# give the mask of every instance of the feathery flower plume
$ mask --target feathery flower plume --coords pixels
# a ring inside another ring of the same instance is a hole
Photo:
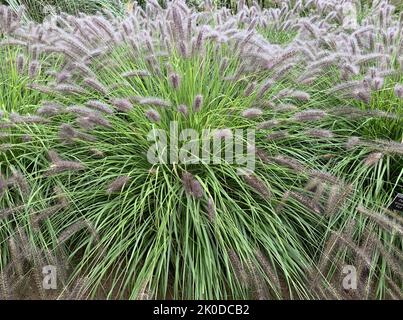
[[[352,93],[352,97],[362,101],[367,104],[369,104],[371,99],[371,94],[369,90],[357,90]]]
[[[181,52],[182,57],[186,58],[187,56],[188,58],[188,52],[186,44],[184,41],[181,41],[179,44],[180,54]]]
[[[284,130],[280,130],[272,133],[266,136],[266,139],[270,141],[275,141],[285,139],[288,137],[289,137],[288,131]]]
[[[258,193],[260,194],[263,199],[267,200],[271,197],[271,193],[265,183],[256,176],[253,174],[244,174],[243,177],[246,183]]]
[[[373,166],[377,164],[380,160],[381,158],[382,160],[383,154],[380,152],[372,152],[364,159],[363,164],[367,166]]]
[[[122,77],[128,78],[135,77],[139,77],[139,78],[151,76],[151,73],[147,70],[138,70],[136,71],[129,71],[122,74]]]
[[[100,150],[93,148],[92,147],[89,151],[92,156],[96,158],[99,158],[100,159],[105,157],[105,153]]]
[[[355,89],[362,87],[362,81],[354,80],[352,81],[343,82],[340,84],[335,86],[330,89],[329,88],[329,93],[334,94],[335,94],[341,91],[352,91]]]
[[[236,252],[232,249],[231,248],[228,252],[228,254],[229,260],[232,267],[234,269],[235,275],[239,282],[245,286],[248,286],[249,284],[247,273],[239,257]]]
[[[331,138],[334,136],[333,134],[330,130],[320,129],[310,129],[305,131],[305,134],[308,136],[316,138]]]
[[[8,187],[7,181],[6,181],[4,177],[0,172],[0,197],[4,194]]]
[[[373,79],[372,84],[373,89],[377,91],[381,90],[384,84],[384,79],[379,77],[377,77]]]
[[[33,115],[29,116],[22,116],[16,113],[12,112],[9,117],[10,121],[15,124],[27,124],[44,123],[48,122],[48,120],[43,118],[42,117]]]
[[[313,200],[319,207],[320,201],[325,191],[325,184],[320,182],[320,181],[314,178],[315,179],[311,179],[311,183],[316,180],[317,183],[314,188],[314,195]],[[307,187],[306,188],[308,191]],[[308,186],[309,188],[309,185]]]
[[[269,278],[270,282],[274,287],[274,289],[278,290],[281,288],[281,284],[279,279],[275,271],[267,257],[263,253],[259,248],[256,252],[256,257],[259,263],[262,267],[267,277]]]
[[[155,97],[145,97],[139,99],[139,104],[147,106],[153,106],[166,108],[164,107],[170,107],[171,105],[171,103],[169,101],[165,100]]]
[[[35,61],[30,62],[28,70],[29,78],[32,79],[38,75],[40,65],[38,61],[34,60]]]
[[[396,96],[397,97],[401,99],[403,99],[403,85],[396,84],[395,89],[394,87],[394,92]]]
[[[261,86],[258,91],[257,98],[262,98],[267,91],[268,90],[269,90],[274,83],[275,82],[271,79],[267,79]]]
[[[54,163],[61,161],[62,161],[61,157],[59,156],[57,152],[53,150],[49,150],[47,154],[49,159],[52,162],[56,162]]]
[[[52,163],[50,167],[46,172],[45,175],[49,177],[50,176],[56,175],[61,173],[70,172],[80,171],[85,169],[84,165],[78,162],[70,161],[58,161],[60,162]]]
[[[272,79],[275,81],[277,81],[281,79],[289,73],[296,65],[297,64],[293,62],[288,64],[287,64],[283,66],[274,72]]]
[[[96,139],[94,136],[78,131],[68,124],[63,124],[60,126],[59,133],[59,137],[64,143],[69,144],[73,143],[75,139],[77,139],[87,141],[95,141]]]
[[[27,86],[27,88],[38,91],[44,93],[49,94],[53,94],[54,92],[52,88],[50,87],[43,86],[39,84],[35,83],[28,83]]]
[[[378,60],[386,57],[388,56],[382,53],[371,53],[369,54],[360,56],[353,62],[358,65],[359,65],[367,63],[371,61],[372,60]]]
[[[331,188],[328,197],[325,210],[325,215],[330,216],[337,212],[345,202],[353,190],[351,185],[344,186],[339,184],[334,184]]]
[[[214,202],[212,198],[210,196],[207,203],[207,213],[209,221],[212,223],[214,222],[216,214],[216,207]]]
[[[318,265],[318,271],[319,271],[313,278],[314,287],[318,284],[319,278],[322,275],[326,274],[326,270],[334,252],[338,250],[340,246],[340,242],[339,235],[338,233],[332,233],[328,240],[327,240],[323,249],[322,252]]]
[[[82,277],[80,277],[76,282],[73,288],[69,293],[67,298],[65,299],[70,300],[82,300],[86,293],[88,285],[88,278]]]
[[[251,108],[247,109],[242,112],[242,116],[249,119],[257,118],[263,115],[263,111],[261,109],[257,108]]]
[[[89,108],[93,109],[97,111],[102,112],[109,114],[113,114],[114,111],[106,104],[100,101],[96,100],[91,100],[87,102],[86,103],[85,105]]]
[[[326,115],[327,115],[325,111],[321,110],[313,109],[310,109],[294,114],[293,119],[296,121],[300,121],[302,122],[307,121],[315,121],[323,119]]]
[[[75,234],[81,230],[87,227],[87,225],[85,221],[81,220],[79,220],[63,230],[59,236],[57,240],[59,245],[64,243],[69,239]]]
[[[344,236],[346,235],[341,235],[339,234],[338,238],[339,238],[341,242],[345,243],[353,252],[355,255],[359,257],[366,266],[367,267],[370,269],[372,268],[371,259],[371,258],[367,253],[367,252],[360,247],[358,246],[349,239],[349,237]],[[331,233],[336,233],[334,232],[333,232]]]
[[[299,192],[296,192],[292,191],[290,192],[289,193],[289,197],[290,196],[296,200],[304,206],[309,209],[313,211],[318,214],[322,214],[322,210],[319,204],[315,203],[307,196]]]
[[[157,123],[159,123],[161,119],[160,115],[155,109],[149,108],[145,113],[146,117],[152,122]]]
[[[74,62],[71,64],[71,68],[74,70],[79,70],[82,75],[94,78],[96,78],[96,76],[92,70],[85,64],[81,62]],[[79,59],[75,59],[75,61],[79,61]]]
[[[169,75],[169,79],[171,84],[174,89],[178,89],[180,85],[180,76],[176,73],[172,73]]]
[[[56,203],[59,204],[64,208],[68,207],[69,203],[69,201],[61,187],[57,186],[53,188],[53,190],[56,197]]]
[[[396,232],[399,236],[403,236],[403,227],[387,217],[375,212],[369,210],[365,208],[361,205],[359,205],[356,210],[370,219],[375,222],[380,226],[392,232]]]
[[[206,32],[202,29],[199,30],[194,47],[194,52],[200,52],[201,48],[203,44],[204,36],[204,32]]]
[[[21,212],[26,209],[26,207],[25,205],[22,205],[18,206],[9,208],[1,209],[0,210],[0,220],[6,219],[7,218],[12,215],[14,215],[17,213]]]
[[[353,137],[349,138],[346,144],[346,149],[349,150],[353,149],[357,146],[361,144],[361,141],[359,137]]]
[[[204,193],[203,189],[199,181],[196,179],[194,177],[191,173],[187,172],[183,172],[181,180],[185,191],[190,195],[198,199],[202,198],[202,197]]]
[[[245,89],[244,94],[245,97],[247,97],[251,95],[254,91],[256,87],[257,83],[256,82],[252,82],[250,83],[249,83]]]
[[[203,96],[200,94],[199,94],[195,96],[193,104],[193,109],[195,112],[199,112],[201,109],[203,102]]]
[[[269,120],[258,124],[257,127],[257,129],[271,129],[281,124],[282,123],[278,120],[272,119],[274,120]]]
[[[182,104],[178,106],[178,110],[183,116],[187,117],[188,115],[188,107],[186,105]]]
[[[55,73],[56,83],[59,84],[68,82],[69,79],[71,79],[72,75],[70,72],[66,71],[62,71],[56,74]]]
[[[269,157],[269,161],[279,164],[279,165],[287,167],[297,172],[301,173],[305,171],[306,169],[306,167],[301,163],[297,160],[288,156],[282,155],[278,155],[274,157]]]
[[[284,93],[283,91],[279,92],[277,96],[276,97],[277,99],[282,98],[291,98],[303,101],[309,101],[310,99],[310,94],[306,92],[297,90],[291,90],[285,89]]]
[[[402,260],[402,255],[400,251],[388,248],[388,250],[380,239],[367,229],[363,232],[369,241],[371,247],[372,245],[371,251],[378,251],[385,260],[387,262],[387,266],[397,275],[403,280],[403,274],[400,261],[398,260]]]
[[[375,140],[375,142],[371,143],[371,147],[384,153],[401,154],[403,154],[403,143],[395,142],[395,141]]]
[[[94,113],[87,116],[80,117],[77,119],[77,123],[83,128],[89,130],[91,130],[97,126],[99,126],[107,128],[111,128],[112,126],[109,121],[101,115],[99,114]]]
[[[117,178],[110,183],[107,188],[107,194],[109,194],[109,195],[117,192],[121,192],[122,190],[125,186],[130,181],[130,177],[125,175]]]
[[[12,294],[12,292],[9,278],[5,270],[1,270],[0,273],[0,298],[3,300],[11,300]]]
[[[67,94],[72,94],[81,95],[85,94],[86,91],[80,87],[76,85],[70,84],[57,84],[54,88],[54,90],[60,93]]]
[[[13,235],[8,240],[11,258],[11,260],[14,267],[15,265],[16,272],[19,278],[23,277],[24,273],[23,271],[24,257],[21,251],[16,242],[16,240]]]
[[[285,104],[281,104],[275,105],[272,107],[272,109],[277,112],[289,112],[294,111],[298,109],[295,105],[287,103],[283,103]]]
[[[61,210],[65,208],[64,204],[57,204],[43,210],[38,214],[32,217],[31,220],[32,227],[37,230],[38,230],[41,222],[47,219]]]
[[[65,111],[72,114],[76,116],[80,115],[83,116],[88,116],[92,115],[96,113],[97,112],[93,110],[86,107],[77,105],[73,105],[66,108],[65,107]]]
[[[172,14],[174,25],[174,29],[175,33],[179,39],[184,39],[185,37],[184,32],[184,28],[182,22],[182,17],[179,11],[176,6],[173,6],[172,9]]]
[[[270,157],[269,156],[264,150],[259,148],[255,148],[255,153],[258,158],[263,162],[268,163],[270,161]]]
[[[17,56],[16,64],[17,68],[17,71],[20,75],[23,74],[24,66],[24,56],[20,54],[20,55]]]
[[[92,18],[92,23],[97,27],[103,30],[110,38],[113,42],[116,42],[116,39],[114,31],[112,26],[109,22],[109,21],[102,17],[98,16]]]
[[[119,111],[123,112],[127,112],[131,111],[133,107],[131,103],[128,99],[122,98],[115,98],[111,100],[111,104]]]
[[[226,57],[224,57],[221,62],[220,65],[219,69],[219,73],[222,77],[223,76],[227,68],[229,63],[229,59]]]
[[[265,284],[263,276],[258,268],[254,265],[252,261],[249,260],[247,264],[248,273],[249,277],[249,283],[254,299],[259,300],[266,300],[268,299],[267,294],[267,288]]]
[[[231,138],[233,135],[232,130],[228,128],[223,128],[225,129],[218,129],[214,130],[214,138],[218,139],[222,139]]]
[[[37,114],[42,117],[42,116],[49,117],[55,116],[60,114],[63,108],[64,107],[56,103],[48,102],[43,102],[41,107],[37,110]]]
[[[327,172],[318,170],[311,170],[309,173],[310,176],[324,181],[325,182],[332,184],[336,184],[340,183],[340,179],[337,177]]]
[[[108,91],[106,87],[96,79],[92,78],[85,78],[83,81],[85,85],[86,85],[96,91],[104,95],[107,95]]]
[[[28,182],[24,176],[21,172],[15,169],[12,169],[12,176],[10,181],[13,185],[18,187],[22,194],[22,195],[26,197],[27,196],[30,194],[31,190],[29,186]]]

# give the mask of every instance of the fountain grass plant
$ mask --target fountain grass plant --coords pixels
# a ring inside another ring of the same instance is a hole
[[[44,24],[19,25],[13,29],[5,22],[3,51],[11,53],[5,77],[16,76],[17,56],[23,53],[28,65],[18,76],[22,79],[2,107],[1,129],[0,198],[1,293],[6,296],[21,290],[26,272],[38,283],[38,271],[44,263],[56,265],[60,271],[62,285],[55,298],[204,299],[233,299],[392,298],[398,296],[402,283],[396,265],[401,257],[401,222],[385,208],[402,185],[402,155],[400,116],[401,102],[392,87],[397,78],[390,77],[385,90],[371,90],[368,104],[368,86],[358,81],[358,91],[342,97],[331,90],[352,79],[340,77],[347,68],[360,80],[369,74],[368,68],[356,66],[364,52],[341,54],[351,34],[340,37],[339,20],[328,26],[322,20],[301,22],[297,15],[309,9],[288,7],[289,13],[281,16],[298,35],[271,43],[263,31],[270,12],[254,7],[242,7],[233,15],[223,8],[196,13],[179,0],[162,7],[151,0],[147,10],[137,7],[124,19],[101,15],[53,16]],[[150,163],[147,153],[152,143],[147,137],[154,129],[172,132],[172,120],[178,124],[178,130],[193,129],[204,142],[203,129],[214,129],[209,136],[229,140],[235,129],[256,129],[256,142],[243,147],[256,158],[256,168],[241,176],[235,165],[227,161],[216,164],[176,162]],[[360,289],[352,294],[340,287],[341,268],[352,263],[358,270]],[[328,15],[319,4],[309,4],[324,17]],[[328,35],[324,43],[315,38],[315,32]],[[325,49],[333,39],[341,42],[333,49]],[[390,67],[379,63],[376,75]],[[396,53],[398,40],[389,43]],[[397,25],[395,18],[390,17],[387,23]],[[40,297],[47,297],[41,288],[37,288]],[[26,87],[29,94],[16,94]],[[33,47],[39,48],[36,56],[32,56]]]

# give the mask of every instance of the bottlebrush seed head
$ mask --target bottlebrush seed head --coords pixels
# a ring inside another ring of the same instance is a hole
[[[148,109],[145,113],[146,117],[152,122],[157,123],[159,123],[161,119],[160,114],[154,109]]]
[[[349,138],[346,144],[346,149],[349,150],[353,149],[361,143],[361,141],[359,137],[352,137],[350,138]]]
[[[181,181],[185,191],[190,195],[198,199],[202,198],[204,194],[204,191],[199,181],[196,179],[194,177],[191,173],[187,172],[183,172]]]
[[[242,112],[242,116],[249,119],[257,118],[263,115],[263,110],[262,110],[258,108],[251,108],[247,109]]]
[[[268,135],[267,135],[266,139],[269,141],[275,141],[284,139],[288,137],[289,135],[287,131],[285,130],[280,130],[282,131],[277,131],[272,133]]]
[[[139,99],[139,104],[147,106],[153,106],[166,108],[171,106],[171,104],[169,101],[165,100],[155,97],[145,97]]]
[[[182,104],[178,106],[178,110],[183,116],[187,117],[188,115],[188,107],[186,105]]]
[[[46,171],[45,176],[53,176],[61,173],[70,172],[81,171],[85,169],[84,165],[78,162],[72,161],[66,161],[62,160],[52,164],[48,170]]]
[[[195,96],[193,104],[193,109],[195,112],[199,112],[201,109],[203,102],[203,96],[200,94],[199,94]]]
[[[174,89],[178,89],[180,85],[180,76],[176,73],[172,73],[169,75],[169,79],[170,83]]]
[[[85,85],[86,85],[96,91],[104,95],[107,95],[108,91],[104,85],[100,83],[97,79],[91,78],[85,78],[83,81]]]
[[[397,97],[401,99],[403,99],[403,85],[397,84],[396,85],[394,89],[394,92]]]
[[[32,79],[37,76],[37,75],[39,71],[40,65],[38,61],[34,60],[29,65],[28,72],[29,70],[29,77]]]
[[[218,129],[214,131],[214,137],[217,139],[224,139],[231,138],[233,136],[232,131],[231,129],[226,128],[224,129]]]
[[[311,137],[320,138],[330,138],[334,137],[333,133],[329,130],[321,129],[312,129],[305,131],[305,134]]]
[[[117,178],[111,182],[109,184],[107,188],[106,193],[110,195],[111,194],[122,191],[122,190],[125,186],[130,181],[130,177],[125,175]]]
[[[21,54],[19,55],[18,56],[16,62],[17,70],[20,75],[23,73],[24,67],[24,62],[25,60],[23,55]]]
[[[131,103],[128,99],[122,98],[114,98],[111,100],[111,104],[119,111],[123,112],[127,112],[131,111],[133,107]]]
[[[102,112],[109,114],[113,114],[114,111],[106,104],[100,101],[94,100],[89,100],[85,105],[89,108],[93,109],[97,111]]]
[[[245,174],[247,175],[243,175],[243,177],[246,183],[258,193],[260,194],[263,199],[269,199],[271,195],[271,193],[265,183],[256,176],[253,174]]]
[[[375,152],[371,153],[365,158],[363,163],[367,166],[373,166],[378,163],[383,156],[384,155],[380,152]]]
[[[273,119],[275,120],[270,120],[260,123],[257,125],[257,129],[271,129],[280,125],[282,123],[278,120],[277,120]]]
[[[305,121],[315,121],[323,119],[326,115],[327,115],[325,111],[316,109],[309,109],[295,114],[292,118],[296,121],[304,122]]]
[[[379,77],[375,77],[377,78],[374,78],[372,83],[373,85],[373,89],[378,91],[378,90],[382,89],[382,88],[384,84],[384,79]]]

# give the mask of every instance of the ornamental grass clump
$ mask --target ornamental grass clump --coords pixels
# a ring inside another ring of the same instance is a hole
[[[64,286],[57,298],[160,299],[308,299],[322,297],[350,298],[335,281],[335,270],[355,259],[358,265],[373,266],[369,277],[359,279],[369,288],[352,295],[359,298],[396,296],[401,279],[395,274],[396,262],[387,254],[392,247],[398,252],[399,225],[375,212],[383,210],[401,185],[401,143],[397,124],[400,102],[388,71],[397,71],[397,40],[390,35],[385,51],[371,49],[370,38],[356,36],[369,28],[367,21],[352,31],[342,29],[342,9],[332,0],[325,8],[313,0],[307,4],[287,2],[282,9],[263,10],[257,6],[240,6],[235,14],[223,9],[196,11],[181,1],[172,1],[163,8],[153,1],[146,9],[136,6],[121,18],[109,14],[51,15],[43,24],[21,23],[11,28],[0,18],[5,33],[0,47],[15,53],[7,66],[13,70],[23,70],[26,90],[40,99],[11,109],[2,106],[0,146],[7,146],[0,156],[0,244],[5,253],[0,262],[2,295],[15,292],[7,283],[22,266],[15,262],[15,243],[6,241],[21,232],[26,247],[38,248],[62,265]],[[396,103],[396,110],[371,108],[371,98],[389,84],[386,95]],[[281,44],[272,42],[261,30],[271,27],[296,33]],[[387,136],[381,128],[372,135],[367,134],[372,121],[382,121],[391,132]],[[381,241],[372,255],[366,252],[364,228],[372,242]],[[382,22],[397,27],[397,20],[391,16]],[[306,12],[319,14],[315,20],[304,17]],[[2,6],[3,15],[12,11]],[[29,266],[37,264],[26,258]],[[355,113],[341,108],[352,108]]]

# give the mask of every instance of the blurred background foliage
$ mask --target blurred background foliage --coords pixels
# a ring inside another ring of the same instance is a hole
[[[98,11],[107,9],[116,14],[121,14],[131,8],[135,2],[144,7],[148,0],[139,0],[137,1],[127,0],[44,0],[0,0],[0,3],[7,4],[12,7],[16,8],[23,4],[26,8],[26,16],[36,21],[42,21],[47,14],[65,12],[69,14],[76,14],[80,12],[88,14],[95,13]],[[277,7],[281,7],[282,0],[245,0],[246,5],[251,5],[256,2],[261,8]],[[226,7],[236,11],[238,0],[211,0],[210,3],[217,7]],[[367,8],[375,4],[379,0],[351,0],[357,4],[360,10]],[[188,5],[198,8],[203,8],[205,0],[187,0]],[[403,0],[389,0],[396,8],[397,13],[403,10]],[[166,0],[158,0],[161,6],[165,7]]]

